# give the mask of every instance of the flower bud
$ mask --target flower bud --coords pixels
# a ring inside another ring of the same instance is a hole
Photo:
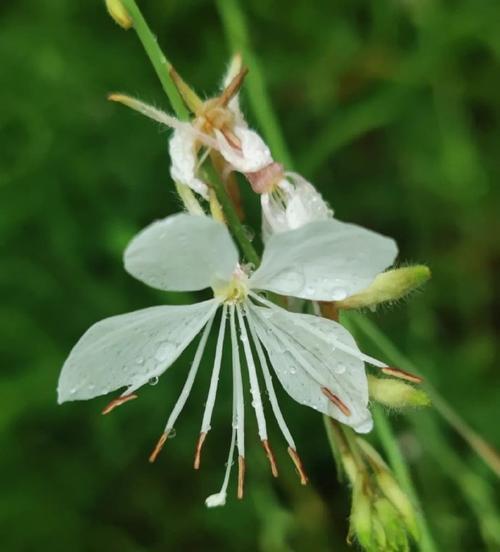
[[[120,0],[105,0],[107,10],[110,15],[117,24],[126,30],[133,26],[133,21],[123,4]]]
[[[373,543],[372,509],[370,499],[365,492],[365,482],[361,479],[353,485],[353,489],[349,537],[355,537],[361,546],[367,550],[373,549]]]
[[[421,407],[430,405],[430,398],[425,392],[399,380],[386,378],[378,378],[368,374],[369,397],[373,400],[385,406],[393,408],[416,407]]]
[[[387,271],[378,275],[369,287],[362,291],[349,297],[342,301],[337,302],[338,308],[347,309],[372,308],[376,307],[380,303],[395,301],[404,297],[422,285],[430,278],[431,274],[430,269],[424,265],[415,265],[415,266],[399,268]]]
[[[405,527],[415,540],[418,540],[419,533],[416,518],[415,511],[408,497],[401,489],[397,482],[388,470],[377,470],[375,474],[376,480],[381,491],[399,513],[400,517],[404,522]]]
[[[376,550],[380,550],[398,552],[405,552],[409,551],[409,544],[407,534],[405,528],[401,522],[401,518],[398,512],[391,502],[385,498],[381,497],[376,500],[374,504],[374,522],[374,527],[380,526],[383,531],[374,532],[374,539],[376,543]]]

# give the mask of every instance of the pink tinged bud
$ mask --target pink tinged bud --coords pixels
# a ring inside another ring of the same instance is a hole
[[[270,193],[273,189],[284,177],[283,166],[277,162],[273,162],[260,170],[255,172],[246,173],[245,175],[249,182],[254,192],[259,194]]]

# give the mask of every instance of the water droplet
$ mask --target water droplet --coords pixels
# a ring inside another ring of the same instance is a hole
[[[139,356],[136,360],[136,363],[140,365],[142,365],[144,362],[144,358],[140,357]]]
[[[338,374],[343,374],[346,370],[346,365],[342,362],[338,362],[336,366],[334,368],[335,373]]]
[[[255,237],[255,231],[250,226],[244,225],[243,228],[245,236],[249,241],[253,241],[253,240]]]
[[[174,343],[166,341],[161,343],[158,348],[155,355],[155,359],[160,362],[168,359],[174,352],[176,348]]]
[[[344,288],[338,287],[332,289],[331,296],[332,300],[339,301],[344,300],[347,296],[347,292]]]
[[[176,429],[174,428],[172,428],[168,434],[168,439],[172,439],[176,437]]]
[[[154,386],[158,384],[159,378],[158,376],[154,376],[148,380],[149,385]]]
[[[242,333],[240,333],[240,339],[243,343],[244,342],[248,341],[248,338],[246,334]]]
[[[302,270],[300,267],[296,267],[291,270],[285,270],[280,273],[277,277],[279,280],[280,288],[280,292],[284,294],[292,294],[297,293],[303,289],[305,278]]]
[[[297,372],[297,371],[295,367],[291,367],[290,369],[290,373],[291,375],[295,375]]]

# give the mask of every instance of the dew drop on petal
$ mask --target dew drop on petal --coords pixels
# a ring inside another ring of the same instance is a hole
[[[167,359],[174,353],[175,349],[175,344],[170,342],[166,341],[161,343],[158,348],[155,355],[155,359],[160,362],[161,362]]]
[[[154,376],[148,380],[148,384],[152,386],[154,386],[158,384],[159,378],[158,376]]]
[[[337,287],[332,289],[331,296],[332,300],[339,301],[344,300],[347,296],[348,295],[346,290],[345,289],[340,287]]]
[[[341,374],[345,373],[346,369],[346,365],[342,362],[339,362],[335,365],[334,370],[336,374]]]

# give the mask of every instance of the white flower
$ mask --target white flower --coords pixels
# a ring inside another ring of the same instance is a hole
[[[217,311],[221,310],[213,368],[198,442],[195,467],[199,467],[201,447],[209,431],[220,376],[225,336],[229,325],[233,388],[232,438],[224,483],[220,492],[206,500],[208,506],[224,504],[235,446],[238,451],[238,496],[242,497],[244,466],[244,398],[241,355],[248,371],[252,401],[257,420],[259,435],[271,463],[273,474],[278,473],[269,444],[264,409],[257,371],[260,367],[272,410],[304,483],[306,479],[291,435],[279,408],[269,367],[291,397],[352,427],[359,432],[368,432],[372,427],[364,362],[383,368],[385,364],[362,354],[348,331],[336,322],[306,314],[291,313],[271,303],[260,294],[261,289],[316,301],[340,299],[367,287],[379,273],[392,263],[398,251],[393,240],[357,226],[333,220],[313,222],[297,230],[276,234],[268,240],[260,267],[250,275],[239,264],[237,250],[225,226],[207,217],[178,214],[152,224],[137,235],[126,249],[124,259],[126,271],[153,288],[169,291],[193,291],[212,287],[214,298],[192,305],[158,306],[108,318],[92,326],[77,343],[63,366],[58,385],[58,402],[88,399],[126,387],[121,396],[109,405],[105,412],[131,399],[138,388],[163,374],[201,331],[201,337],[185,383],[151,459],[155,458],[175,424],[192,388]]]
[[[313,185],[303,178],[300,174],[292,172],[286,172],[276,185],[272,187],[271,191],[261,194],[262,220],[262,230],[264,241],[272,234],[299,228],[308,223],[332,218],[333,212]]]

